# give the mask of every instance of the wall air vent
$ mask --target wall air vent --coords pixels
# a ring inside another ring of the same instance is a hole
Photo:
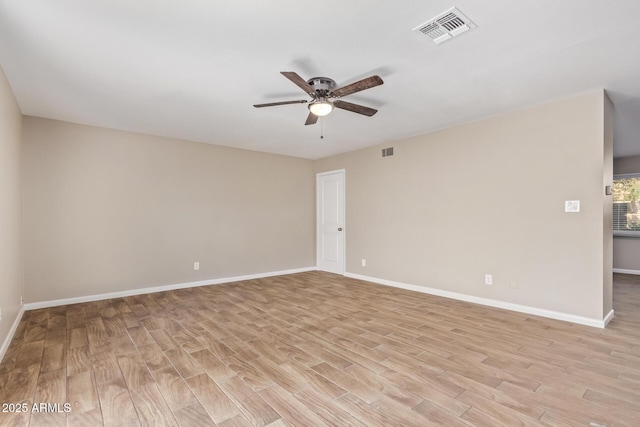
[[[394,151],[393,147],[388,147],[390,148],[383,148],[382,151],[382,157],[394,156]]]
[[[471,20],[454,7],[433,18],[413,29],[415,31],[427,36],[437,44],[441,43],[477,27]]]

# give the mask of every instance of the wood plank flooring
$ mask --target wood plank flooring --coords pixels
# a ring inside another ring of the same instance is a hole
[[[25,313],[0,369],[0,403],[26,404],[27,412],[0,412],[1,426],[325,426],[538,426],[640,426],[640,276],[614,275],[614,320],[603,330],[391,288],[321,272],[311,272],[29,311]]]

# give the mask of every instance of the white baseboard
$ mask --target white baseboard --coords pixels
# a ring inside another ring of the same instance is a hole
[[[610,311],[605,317],[603,321],[604,326],[602,327],[606,327],[609,323],[614,317],[614,311],[612,308]]]
[[[594,319],[570,314],[511,303],[503,301],[479,297],[438,289],[409,284],[351,273],[345,273],[345,276],[353,278],[408,290],[474,303],[539,316],[589,326],[601,328],[605,327],[613,317],[614,313],[612,309],[603,320]]]
[[[640,270],[622,269],[617,268],[613,268],[613,272],[616,273],[628,274],[635,275],[640,275]]]
[[[5,339],[0,348],[0,361],[1,363],[8,349],[16,331],[21,320],[25,310],[25,306],[22,306],[7,335]]]
[[[24,304],[23,310],[29,310],[52,307],[117,298],[181,289],[201,286],[212,285],[262,278],[291,274],[312,271],[316,271],[317,267],[310,267],[270,272],[248,275],[183,283],[142,288],[130,290],[99,294],[78,297],[38,302]]]

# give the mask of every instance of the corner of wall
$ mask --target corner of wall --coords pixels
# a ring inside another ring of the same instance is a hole
[[[0,230],[3,237],[0,241],[0,282],[2,286],[2,295],[0,299],[0,308],[2,312],[2,319],[0,323],[0,340],[3,344],[0,350],[2,357],[8,347],[22,312],[21,299],[23,288],[22,221],[22,114],[4,71],[0,67]]]
[[[606,91],[603,91],[603,181],[602,185],[603,209],[603,303],[602,312],[605,319],[613,310],[613,228],[612,224],[613,220],[613,215],[612,196],[606,195],[605,188],[613,185],[613,144],[614,108],[613,104]]]

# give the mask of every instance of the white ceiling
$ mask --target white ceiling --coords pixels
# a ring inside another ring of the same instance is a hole
[[[640,24],[640,2],[636,0],[481,0],[435,1],[329,0],[315,2],[296,0],[261,1],[221,0],[0,0],[0,61],[24,114],[100,126],[314,159],[395,140],[569,96],[597,88],[606,88],[616,107],[615,156],[640,155]],[[303,77],[326,76],[343,85],[377,73],[386,84],[344,98],[380,110],[371,118],[338,109],[314,126],[303,126],[308,112],[304,103],[255,110],[252,104],[308,98],[304,93],[278,72],[295,71]],[[479,27],[439,46],[411,29],[455,5]]]

